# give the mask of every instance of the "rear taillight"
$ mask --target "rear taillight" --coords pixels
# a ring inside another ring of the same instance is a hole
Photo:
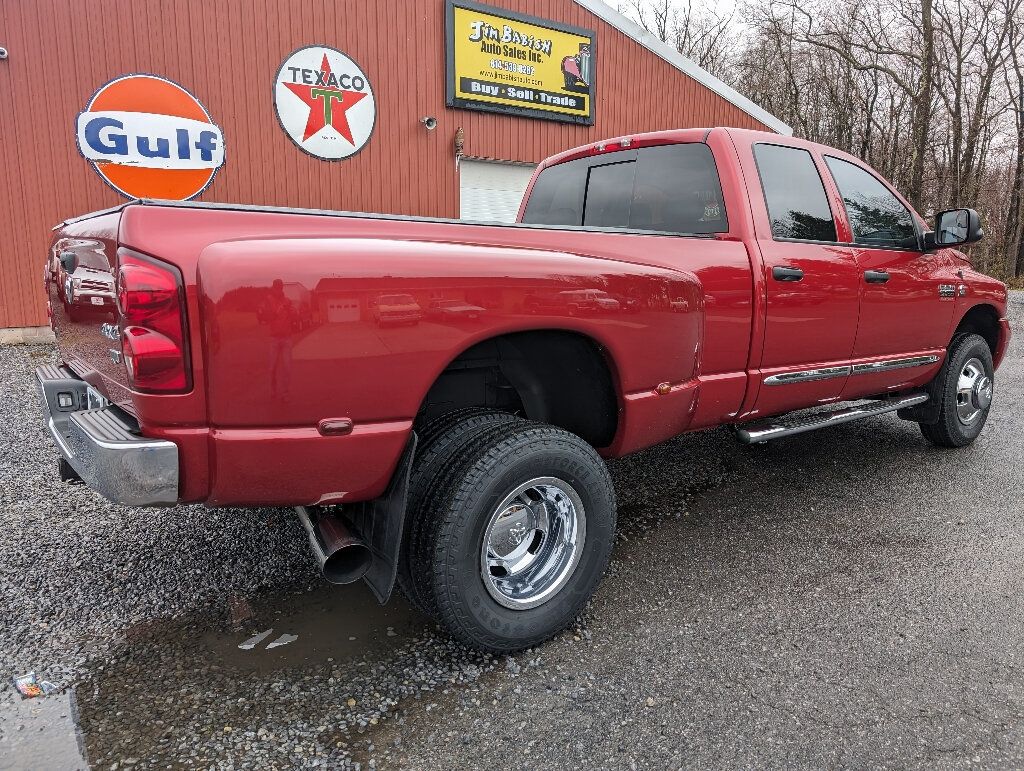
[[[191,389],[191,371],[188,352],[183,283],[179,271],[172,266],[121,247],[118,251],[117,303],[120,316],[122,352],[131,387],[135,390],[152,393],[179,393]]]

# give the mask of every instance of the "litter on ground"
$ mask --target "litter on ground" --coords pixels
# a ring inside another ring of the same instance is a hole
[[[14,679],[15,687],[21,695],[23,699],[28,698],[34,698],[40,696],[47,696],[59,690],[58,686],[50,681],[46,680],[39,681],[34,671]]]
[[[267,650],[281,646],[286,645],[297,640],[298,636],[289,634],[283,634],[266,646]]]
[[[246,650],[250,650],[265,639],[272,633],[273,629],[271,628],[252,637],[237,646],[239,649]]]

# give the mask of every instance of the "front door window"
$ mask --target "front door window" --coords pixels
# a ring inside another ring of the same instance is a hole
[[[912,215],[905,205],[877,178],[855,164],[826,155],[826,163],[842,196],[856,244],[908,249],[918,248],[918,236]]]

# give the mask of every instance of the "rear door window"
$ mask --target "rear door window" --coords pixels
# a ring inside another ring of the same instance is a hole
[[[728,222],[719,177],[711,149],[703,143],[687,143],[646,148],[575,160],[547,168],[540,173],[526,206],[522,222],[531,224],[612,228],[683,234],[710,234],[728,231]]]
[[[589,171],[585,199],[583,225],[589,227],[630,228],[629,218],[633,196],[635,162],[629,162],[591,166]]]
[[[918,249],[918,235],[912,214],[902,202],[876,177],[864,169],[852,163],[830,156],[825,156],[826,163],[841,193],[856,243],[869,245],[911,249]]]
[[[638,151],[637,168],[629,226],[634,229],[679,233],[706,234],[728,232],[728,224],[720,180],[712,152],[705,143],[689,143],[643,148]]]
[[[758,144],[753,148],[771,224],[773,238],[779,239],[836,242],[837,232],[824,187],[811,154],[805,149],[769,144]]]

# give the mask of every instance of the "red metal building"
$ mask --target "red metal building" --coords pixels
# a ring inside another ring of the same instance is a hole
[[[490,0],[502,10],[594,32],[593,126],[446,106],[447,0],[224,0],[169,0],[160,4],[66,0],[0,1],[0,89],[0,161],[5,177],[0,189],[0,329],[39,326],[47,323],[41,272],[52,226],[63,219],[127,200],[102,180],[80,149],[76,121],[100,86],[129,73],[152,73],[181,85],[197,98],[223,133],[225,162],[199,200],[471,218],[507,216],[532,165],[554,152],[606,137],[667,128],[724,125],[789,132],[788,127],[615,12],[601,0]],[[275,110],[275,78],[292,52],[316,44],[338,49],[357,64],[372,85],[376,114],[371,136],[358,153],[332,163],[305,152],[288,137]],[[428,130],[424,118],[434,118],[437,126]]]

